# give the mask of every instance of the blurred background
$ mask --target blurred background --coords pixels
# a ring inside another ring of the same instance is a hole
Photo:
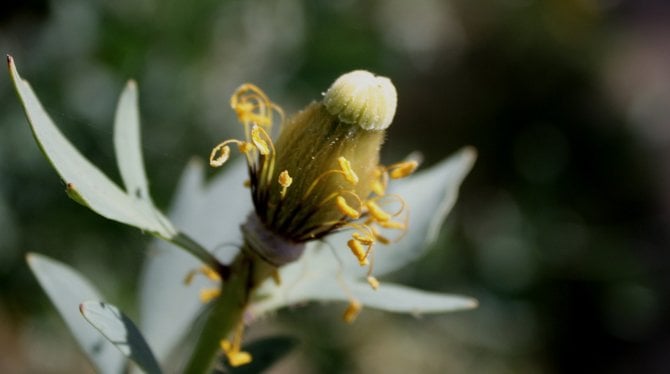
[[[312,306],[284,311],[250,329],[252,336],[274,331],[288,332],[301,340],[297,349],[273,369],[277,372],[326,373],[354,372],[493,373],[664,373],[670,370],[670,37],[670,7],[666,1],[606,0],[378,0],[374,1],[240,0],[159,1],[155,0],[12,0],[4,2],[0,16],[0,51],[13,55],[23,76],[30,81],[58,126],[90,159],[118,181],[110,135],[116,99],[128,77],[139,80],[145,159],[156,202],[166,210],[181,170],[193,154],[205,158],[216,141],[240,133],[227,101],[236,86],[246,81],[258,84],[289,113],[318,97],[336,76],[361,67],[393,78],[399,93],[399,108],[382,157],[388,163],[419,149],[430,166],[465,145],[476,146],[480,156],[435,247],[420,262],[394,275],[396,281],[430,290],[473,295],[481,301],[479,310],[417,319],[365,310],[353,328],[340,323],[341,307]],[[150,238],[131,228],[104,220],[67,199],[61,181],[35,145],[6,73],[0,78],[0,372],[88,372],[92,371],[24,262],[25,252],[36,251],[75,265],[133,317],[137,276]]]

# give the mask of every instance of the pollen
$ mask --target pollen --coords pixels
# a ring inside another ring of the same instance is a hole
[[[336,201],[337,207],[340,212],[345,215],[353,219],[358,219],[360,216],[360,212],[355,209],[349,205],[344,197],[340,195],[341,196],[337,196]]]
[[[287,170],[285,170],[280,173],[278,178],[278,182],[282,188],[281,192],[280,193],[282,198],[284,198],[286,194],[288,187],[292,184],[293,180],[293,179],[289,174]]]
[[[199,297],[201,303],[206,304],[220,296],[221,292],[222,291],[218,288],[208,288],[200,290]]]
[[[360,313],[362,309],[362,304],[358,301],[354,299],[352,299],[349,304],[344,313],[343,314],[343,319],[345,322],[350,324],[354,322],[357,317]]]
[[[387,221],[383,221],[377,222],[381,227],[391,229],[401,230],[405,230],[407,225],[403,224],[405,223],[388,220]]]
[[[258,150],[261,155],[267,155],[271,152],[267,142],[263,139],[263,135],[268,138],[267,134],[261,127],[257,126],[253,126],[251,132],[251,138],[253,143]]]
[[[219,167],[223,165],[229,158],[230,154],[230,148],[223,143],[213,149],[210,156],[210,165],[213,167]]]
[[[247,352],[241,350],[241,343],[244,330],[244,326],[242,322],[237,327],[233,336],[232,341],[225,339],[220,342],[220,348],[224,353],[229,362],[232,367],[238,367],[252,362],[252,356]]]
[[[404,178],[410,175],[417,169],[418,165],[418,161],[408,161],[404,162],[398,163],[389,167],[390,172],[389,176],[393,179],[399,179]]]
[[[374,242],[374,238],[368,236],[362,235],[357,232],[352,233],[352,238],[364,245],[372,245]]]
[[[370,214],[374,219],[375,221],[380,222],[385,222],[390,220],[391,219],[391,215],[386,212],[373,201],[366,201],[366,203],[365,204]]]
[[[229,362],[232,367],[237,367],[245,365],[252,361],[252,356],[248,352],[238,351],[232,351],[232,344],[227,340],[222,340],[220,346]]]
[[[239,151],[244,154],[247,154],[253,150],[254,148],[253,144],[252,144],[248,142],[241,142],[238,146]]]
[[[347,244],[351,251],[358,260],[361,266],[365,266],[369,264],[367,257],[368,252],[358,240],[354,239],[350,239]]]
[[[368,276],[367,279],[368,284],[375,290],[377,290],[378,289],[380,284],[378,280],[373,276]]]
[[[337,160],[342,171],[345,179],[346,180],[353,185],[355,185],[358,183],[359,179],[358,177],[351,167],[351,164],[349,160],[348,160],[344,157],[340,156]]]

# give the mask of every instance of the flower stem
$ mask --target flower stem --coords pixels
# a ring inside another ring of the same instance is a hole
[[[222,274],[221,296],[217,298],[205,317],[205,323],[194,350],[184,372],[188,374],[201,374],[211,372],[220,351],[220,341],[226,338],[233,329],[242,321],[244,311],[248,304],[251,294],[255,288],[271,275],[274,268],[266,262],[244,250],[243,249],[230,266],[228,274]]]
[[[174,244],[184,249],[197,258],[204,264],[220,273],[224,279],[227,277],[230,270],[228,266],[222,264],[206,249],[187,235],[180,232],[168,240]]]

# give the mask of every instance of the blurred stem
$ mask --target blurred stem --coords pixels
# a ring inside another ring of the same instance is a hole
[[[185,370],[185,374],[202,374],[211,372],[219,355],[221,340],[225,339],[236,326],[243,321],[243,314],[248,304],[252,291],[275,271],[274,267],[243,249],[233,262],[228,268],[228,274],[222,274],[221,295],[214,301],[205,318],[205,323]]]
[[[229,267],[221,263],[205,248],[185,234],[181,232],[168,240],[184,249],[197,258],[206,265],[212,269],[214,269],[221,275],[223,279],[227,278],[230,271]]]

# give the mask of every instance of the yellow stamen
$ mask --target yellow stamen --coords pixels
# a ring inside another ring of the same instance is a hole
[[[247,352],[241,351],[241,342],[244,329],[244,323],[239,323],[237,327],[233,336],[232,342],[224,339],[220,342],[220,346],[227,358],[231,366],[235,367],[247,364],[252,361],[252,356]]]
[[[375,290],[377,290],[379,286],[379,281],[373,276],[368,276],[367,279],[367,281],[371,287]]]
[[[262,133],[263,131],[261,127],[257,126],[253,126],[251,132],[251,138],[253,143],[259,151],[260,155],[266,155],[270,153],[270,149],[267,142],[262,138]]]
[[[226,145],[227,141],[216,146],[212,151],[210,155],[210,166],[215,167],[219,167],[223,165],[229,158],[230,154],[230,148]],[[220,154],[217,158],[216,156],[220,151]]]
[[[287,170],[283,170],[280,174],[278,178],[278,182],[282,188],[281,192],[280,193],[282,199],[285,195],[289,186],[291,185],[293,180],[290,176]]]
[[[272,111],[275,106],[263,92],[257,86],[250,84],[242,84],[231,97],[231,106],[235,111],[240,121],[244,124],[254,123],[263,126],[271,127],[272,121]]]
[[[343,196],[337,196],[336,202],[338,210],[343,214],[353,219],[358,219],[360,216],[360,212],[355,209],[349,205],[348,204]]]
[[[354,255],[358,259],[360,266],[365,266],[369,264],[367,257],[367,252],[363,246],[360,242],[354,239],[350,239],[347,243],[348,246]]]
[[[240,152],[246,154],[250,152],[250,151],[254,149],[254,145],[248,142],[241,142],[238,146]]]
[[[189,286],[192,282],[195,275],[200,274],[204,275],[208,279],[212,281],[219,282],[221,281],[220,274],[215,271],[211,268],[207,266],[202,266],[199,268],[191,271],[185,276],[184,283]]]
[[[384,195],[386,191],[387,181],[387,177],[386,170],[383,166],[379,165],[374,171],[373,175],[373,179],[371,183],[371,188],[374,193],[380,196]]]
[[[233,350],[233,345],[227,340],[222,340],[220,344],[221,349],[223,350],[229,362],[232,367],[238,367],[250,363],[252,360],[252,356],[247,352]]]
[[[199,297],[200,301],[204,304],[208,303],[219,296],[220,296],[221,292],[222,291],[218,288],[205,288],[207,289],[202,289],[199,294]]]
[[[371,188],[374,193],[380,196],[383,196],[385,193],[385,188],[383,184],[382,184],[380,180],[373,180],[371,184]]]
[[[407,225],[403,224],[405,223],[388,220],[389,221],[381,221],[377,223],[382,227],[390,229],[405,230]]]
[[[370,246],[371,245],[374,243],[374,238],[367,236],[362,235],[357,232],[354,232],[352,235],[353,239],[354,239],[361,243],[361,244]]]
[[[341,169],[346,180],[353,185],[355,185],[358,183],[359,179],[358,177],[351,167],[351,163],[345,158],[341,156],[337,158],[337,160]]]
[[[398,163],[389,167],[390,173],[390,177],[393,179],[399,179],[407,177],[411,174],[417,169],[418,165],[418,161],[408,161],[404,162]]]
[[[360,302],[356,300],[352,299],[350,302],[343,315],[343,319],[345,322],[350,324],[354,322],[357,317],[362,309],[362,306]]]
[[[390,220],[391,216],[380,208],[375,202],[371,201],[366,201],[365,205],[373,218],[377,221],[380,222],[384,222]]]
[[[376,240],[380,242],[381,244],[388,245],[391,241],[380,233],[378,230],[373,227],[371,229]]]

